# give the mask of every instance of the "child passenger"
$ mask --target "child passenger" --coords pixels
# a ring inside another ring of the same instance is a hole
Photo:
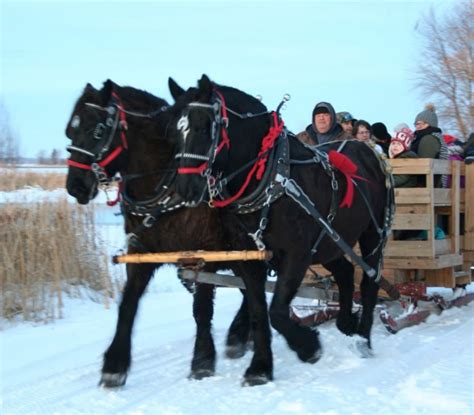
[[[417,154],[409,149],[414,137],[414,134],[412,130],[408,128],[402,128],[396,132],[394,137],[392,137],[388,151],[390,158],[418,158]],[[403,174],[399,175],[394,175],[394,179],[395,187],[417,187],[418,183],[418,179],[416,175]]]

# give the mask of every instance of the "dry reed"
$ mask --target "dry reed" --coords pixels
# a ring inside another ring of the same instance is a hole
[[[45,190],[53,190],[59,188],[64,188],[66,180],[66,174],[63,172],[52,172],[20,171],[14,168],[2,168],[0,174],[0,191],[14,191],[20,189],[31,187],[38,187]]]
[[[86,294],[97,300],[102,299],[106,301],[114,294],[116,288],[110,276],[108,262],[108,256],[103,246],[99,245],[96,236],[93,205],[85,207],[69,203],[65,199],[58,201],[44,201],[32,203],[28,201],[11,203],[0,203],[0,280],[0,300],[1,318],[12,319],[21,316],[24,320],[47,321],[62,316],[64,294],[71,296],[81,296]],[[62,176],[60,188],[64,188],[64,174]],[[41,183],[52,183],[53,179],[49,181],[46,177]],[[35,181],[32,186],[39,184]]]

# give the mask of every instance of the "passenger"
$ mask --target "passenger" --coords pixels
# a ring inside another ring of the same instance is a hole
[[[363,120],[359,120],[355,122],[352,133],[354,138],[360,141],[365,142],[376,150],[379,154],[383,154],[383,149],[371,139],[371,126],[367,121]]]
[[[331,104],[326,102],[320,102],[314,107],[312,115],[312,124],[308,125],[306,129],[298,134],[296,135],[300,140],[308,145],[316,145],[323,144],[330,141],[343,140],[352,138],[349,134],[344,131],[341,126],[337,123],[335,110]]]
[[[413,131],[408,128],[401,128],[391,140],[388,151],[390,159],[401,158],[418,158],[417,154],[409,149],[414,137]],[[393,176],[395,187],[416,187],[419,185],[418,176],[409,174],[398,174]]]
[[[464,160],[465,164],[470,164],[474,162],[474,133],[471,133],[468,138],[465,145],[464,146]]]
[[[455,160],[464,161],[464,143],[455,137],[451,135],[445,134],[443,138],[447,146],[448,154],[448,160]],[[451,189],[451,175],[447,175],[447,180],[446,187]],[[461,176],[460,183],[460,187],[463,188],[465,187],[465,178]]]
[[[443,139],[441,130],[438,126],[438,119],[433,104],[428,104],[423,111],[418,114],[415,119],[415,138],[412,143],[412,150],[421,158],[448,159],[448,154],[447,147]]]
[[[342,112],[338,112],[336,115],[337,122],[338,122],[346,133],[351,134],[352,134],[352,132],[353,126],[356,120],[353,117],[349,112],[344,111]]]
[[[381,122],[377,122],[372,125],[371,130],[372,139],[380,146],[385,154],[388,155],[388,149],[390,145],[392,136],[388,132],[385,124]]]

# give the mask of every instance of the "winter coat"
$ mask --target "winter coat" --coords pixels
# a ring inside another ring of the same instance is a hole
[[[419,187],[421,184],[419,178],[419,176],[411,174],[397,174],[393,175],[394,179],[394,183],[395,187]],[[397,155],[395,158],[399,159],[404,158],[418,158],[417,154],[410,150],[407,150]]]
[[[411,150],[415,152],[418,156],[420,158],[448,159],[448,153],[446,144],[441,134],[441,129],[434,127],[427,127],[427,129],[415,131],[415,138],[411,145]]]

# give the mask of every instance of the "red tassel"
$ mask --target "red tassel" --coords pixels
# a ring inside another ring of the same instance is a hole
[[[354,185],[352,179],[354,178],[362,180],[367,181],[367,179],[356,175],[358,168],[356,164],[349,158],[345,155],[336,151],[332,150],[328,153],[328,158],[331,165],[340,171],[345,176],[347,185],[346,193],[339,207],[346,207],[350,208],[352,206],[354,194]]]

